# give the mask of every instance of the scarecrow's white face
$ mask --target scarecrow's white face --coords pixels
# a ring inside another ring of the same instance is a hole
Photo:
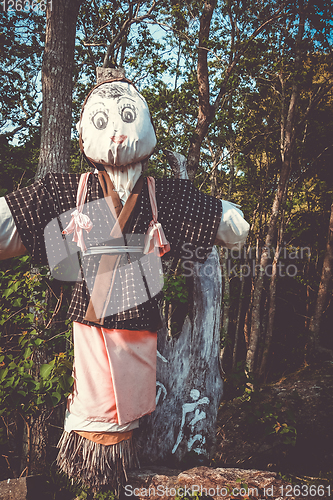
[[[140,161],[150,156],[156,144],[156,138],[147,104],[143,97],[138,93],[132,85],[126,82],[112,82],[103,84],[94,90],[87,101],[77,128],[82,137],[84,150],[86,156],[96,162],[116,166],[123,166]]]

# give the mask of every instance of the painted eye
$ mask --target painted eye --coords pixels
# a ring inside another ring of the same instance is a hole
[[[121,115],[122,120],[126,123],[131,123],[135,121],[136,117],[136,111],[134,106],[130,104],[127,104],[123,106],[120,113]]]
[[[96,129],[101,130],[105,129],[108,123],[108,115],[103,111],[98,111],[92,118],[92,122],[94,125]]]

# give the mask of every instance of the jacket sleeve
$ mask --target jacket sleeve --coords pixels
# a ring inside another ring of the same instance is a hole
[[[49,222],[56,219],[58,215],[67,212],[70,220],[70,211],[75,205],[75,201],[78,184],[76,174],[49,173],[43,178],[38,180],[26,187],[21,188],[6,195],[5,199],[13,218],[20,238],[24,246],[32,257],[34,265],[47,265],[48,261],[44,231]],[[54,251],[57,252],[57,243],[61,238],[61,233],[55,236],[57,241],[54,241]]]
[[[158,210],[158,218],[164,230],[167,239],[171,247],[170,256],[179,258],[183,260],[203,263],[211,252],[212,248],[215,243],[216,237],[222,214],[222,206],[221,201],[198,190],[189,180],[183,179],[163,179],[156,182],[156,187]]]
[[[28,252],[27,251],[20,237],[13,217],[6,201],[4,197],[0,199],[0,260],[4,260],[13,257],[23,255]]]

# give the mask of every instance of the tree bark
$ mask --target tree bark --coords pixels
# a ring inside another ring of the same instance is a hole
[[[272,265],[272,271],[270,283],[269,288],[269,302],[268,321],[267,330],[265,336],[264,345],[259,372],[259,376],[262,377],[265,375],[268,360],[273,334],[274,323],[276,307],[276,297],[277,273],[277,264],[279,259],[280,249],[282,241],[283,235],[283,223],[281,220],[281,225],[280,232],[276,247]]]
[[[76,28],[77,19],[79,8],[83,0],[54,0],[47,4],[46,19],[46,32],[42,71],[42,87],[43,97],[40,153],[36,179],[42,178],[49,172],[67,172],[69,168],[71,141],[73,69]],[[46,454],[48,439],[48,427],[46,423],[46,409],[42,409],[40,415],[31,418],[30,427],[30,447],[28,473],[40,473],[45,468]],[[39,374],[39,366],[47,361],[46,352],[42,349],[35,367],[36,373]],[[47,305],[51,298],[46,297]]]
[[[225,361],[227,349],[229,325],[230,305],[230,286],[225,253],[226,255],[225,249],[221,247],[220,254],[220,263],[222,271],[223,281],[223,301],[221,311],[221,339],[224,339],[224,345],[220,353],[220,362],[223,373],[227,372],[225,371]]]
[[[312,358],[316,350],[319,350],[320,346],[320,328],[321,318],[326,304],[329,286],[332,277],[333,255],[333,205],[332,203],[330,217],[328,238],[322,271],[314,314],[311,318],[309,330],[309,343],[306,354],[308,362]]]
[[[240,290],[238,306],[235,332],[234,341],[233,351],[232,362],[232,370],[236,370],[237,358],[237,353],[239,337],[240,328],[241,316],[243,301],[244,290],[245,282],[246,277],[242,277],[241,280],[241,286]]]
[[[72,105],[73,69],[76,25],[79,8],[83,0],[52,0],[52,4],[48,1],[46,15],[46,34],[42,70],[42,90],[43,94],[41,140],[39,163],[35,179],[43,178],[48,172],[67,172],[69,168],[71,142]]]
[[[216,0],[206,0],[204,6],[203,12],[200,20],[199,43],[197,69],[198,94],[199,98],[197,124],[191,141],[187,159],[187,169],[190,180],[194,180],[195,174],[199,164],[200,152],[202,142],[207,132],[213,113],[209,100],[209,78],[207,58],[207,45],[209,38],[211,20],[216,3]]]

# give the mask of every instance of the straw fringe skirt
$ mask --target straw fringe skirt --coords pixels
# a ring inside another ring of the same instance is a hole
[[[135,444],[133,438],[125,440],[113,445],[104,445],[96,443],[79,435],[73,431],[69,433],[64,431],[58,444],[59,452],[57,459],[57,464],[61,470],[74,480],[92,488],[93,490],[97,490],[102,486],[108,485],[110,488],[117,489],[127,481],[127,470],[132,468],[139,467],[139,463]]]

